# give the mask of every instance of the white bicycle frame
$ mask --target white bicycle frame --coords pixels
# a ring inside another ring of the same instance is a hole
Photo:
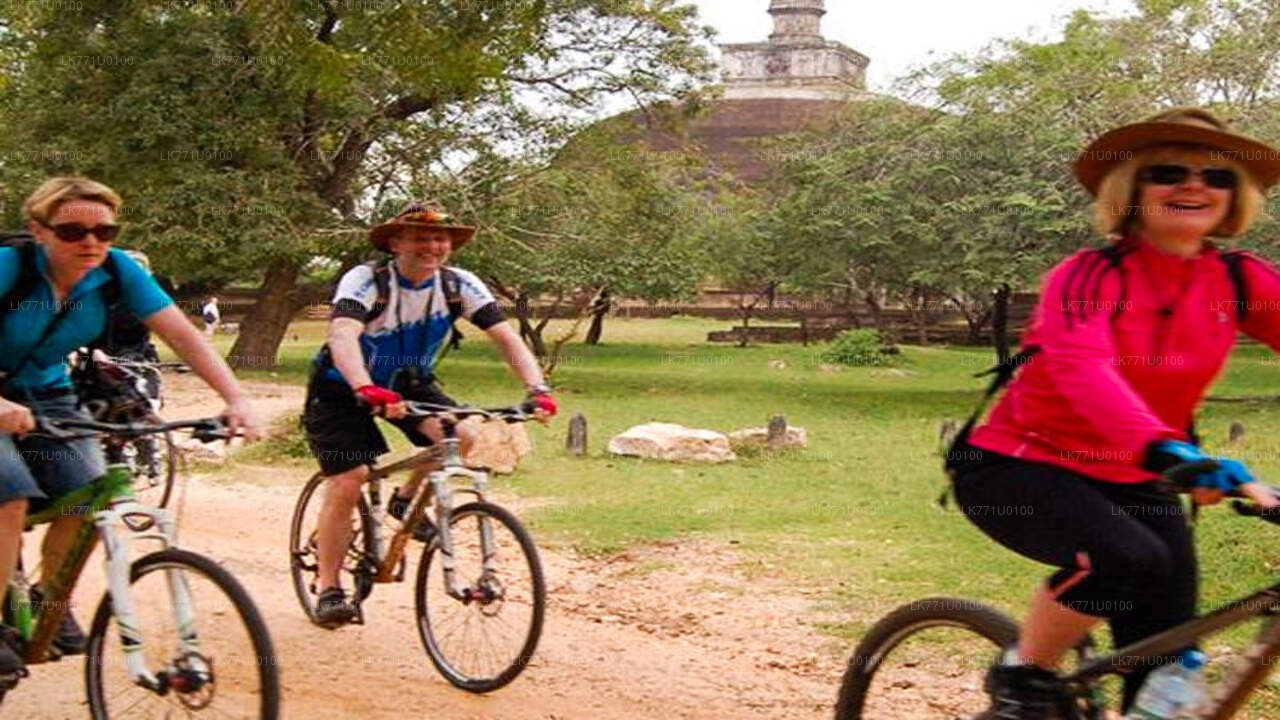
[[[165,549],[176,547],[176,522],[170,510],[141,505],[131,498],[122,498],[94,516],[93,522],[104,544],[108,589],[124,652],[127,671],[135,683],[152,690],[161,690],[161,683],[147,667],[144,655],[145,647],[130,583],[132,545],[135,540],[156,540]],[[165,571],[179,635],[180,655],[193,663],[193,669],[201,673],[210,671],[198,653],[200,645],[196,627],[194,602],[182,571],[171,569]],[[145,516],[153,521],[146,531],[118,532],[122,527],[129,529],[123,520],[127,516]]]

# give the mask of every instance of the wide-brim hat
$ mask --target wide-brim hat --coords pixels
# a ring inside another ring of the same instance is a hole
[[[390,252],[390,239],[405,228],[425,228],[448,231],[451,236],[452,247],[455,251],[472,240],[477,232],[475,227],[456,223],[450,214],[441,208],[433,206],[427,206],[415,203],[407,207],[393,219],[371,229],[369,236],[370,242],[381,251]]]
[[[1140,122],[1113,129],[1094,140],[1075,162],[1075,176],[1091,194],[1096,196],[1103,179],[1118,164],[1131,158],[1136,151],[1163,145],[1185,145],[1202,147],[1221,152],[1223,160],[1232,161],[1245,168],[1264,191],[1280,180],[1280,151],[1254,139],[1231,132],[1226,124],[1209,111],[1195,108],[1169,110]]]

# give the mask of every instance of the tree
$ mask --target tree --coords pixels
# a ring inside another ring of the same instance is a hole
[[[1280,135],[1276,101],[1280,80],[1280,4],[1258,0],[1144,0],[1135,15],[1103,19],[1082,11],[1071,16],[1057,42],[1004,41],[976,55],[951,58],[901,80],[899,94],[927,105],[911,105],[895,100],[854,106],[834,131],[783,141],[782,180],[789,189],[783,204],[814,220],[806,226],[815,264],[810,283],[861,291],[876,313],[882,293],[911,312],[921,342],[932,311],[943,302],[963,312],[974,340],[991,316],[990,291],[1004,283],[1024,289],[1062,255],[1098,239],[1087,223],[1088,196],[1071,177],[1071,164],[1090,140],[1120,122],[1136,120],[1171,105],[1210,105],[1244,130],[1265,138]],[[1252,237],[1272,238],[1267,221]]]
[[[694,236],[701,210],[689,157],[680,153],[655,153],[627,144],[612,127],[595,127],[574,137],[550,162],[533,165],[490,155],[490,163],[471,165],[472,172],[430,189],[432,194],[471,200],[483,236],[458,260],[481,275],[498,294],[512,303],[521,335],[548,370],[554,368],[564,344],[571,340],[587,317],[600,314],[608,298],[637,298],[652,302],[691,297],[703,272],[702,250]],[[565,307],[576,321],[569,332],[550,342],[544,335],[549,323]],[[535,304],[542,298],[552,299],[540,318],[535,317]]]
[[[449,3],[408,0],[396,3],[290,2],[114,2],[91,0],[71,6],[5,0],[0,6],[7,84],[0,105],[5,124],[3,178],[5,208],[12,208],[43,174],[72,171],[93,175],[118,187],[129,202],[130,239],[154,254],[159,270],[179,277],[254,280],[260,288],[231,356],[252,363],[274,358],[287,324],[299,308],[328,294],[329,278],[305,271],[318,256],[348,267],[363,258],[365,229],[423,177],[468,160],[473,141],[533,155],[557,143],[569,125],[609,96],[625,93],[640,103],[689,92],[711,72],[695,11],[672,0],[514,0],[498,3]],[[30,157],[14,151],[39,147]]]

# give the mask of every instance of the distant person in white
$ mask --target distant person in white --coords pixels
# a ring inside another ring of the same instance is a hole
[[[204,330],[206,335],[212,337],[220,323],[220,313],[217,302],[216,296],[211,296],[208,301],[202,308],[201,313],[204,324]]]

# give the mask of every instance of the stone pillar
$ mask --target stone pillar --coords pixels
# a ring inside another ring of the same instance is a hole
[[[824,0],[772,0],[769,12],[774,20],[774,31],[769,38],[771,43],[780,44],[807,43],[819,43],[824,41],[821,31],[821,18],[825,15]]]

